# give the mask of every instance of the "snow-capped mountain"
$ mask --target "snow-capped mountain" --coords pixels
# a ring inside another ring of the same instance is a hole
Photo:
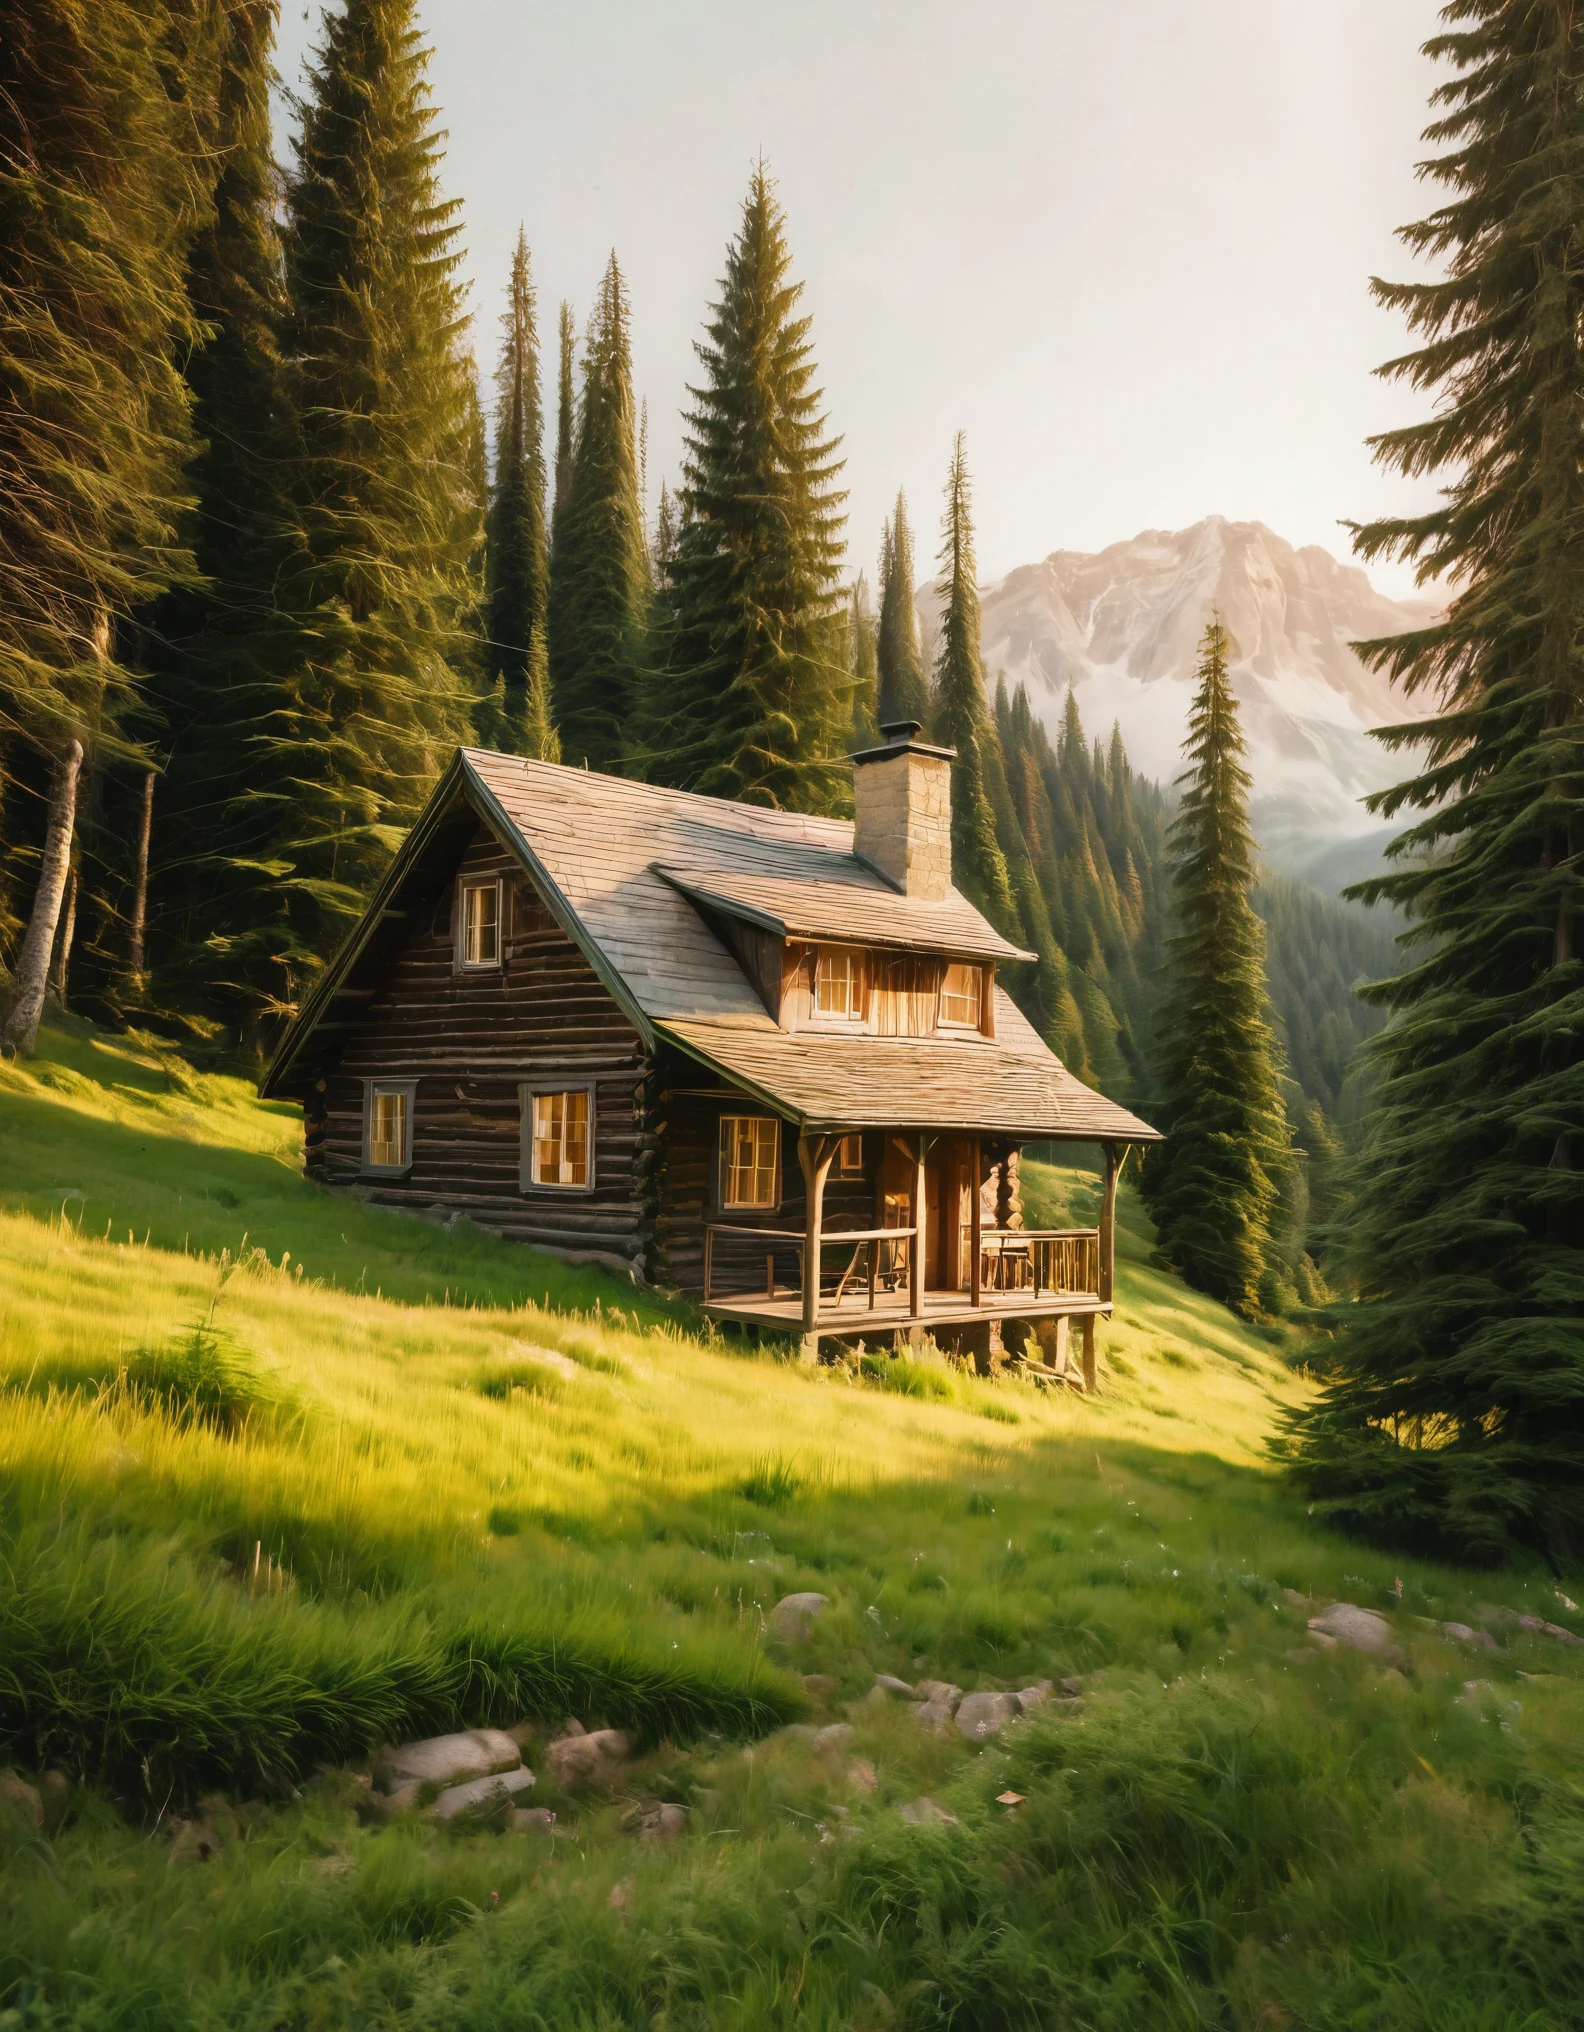
[[[1375,591],[1362,569],[1342,564],[1317,545],[1296,549],[1261,524],[1212,516],[1181,532],[1148,531],[1093,555],[1060,550],[983,590],[983,651],[988,678],[1026,683],[1033,706],[1054,735],[1071,685],[1089,737],[1105,737],[1117,720],[1135,769],[1166,782],[1178,774],[1198,641],[1213,607],[1218,608],[1234,642],[1233,677],[1250,745],[1255,829],[1269,858],[1297,871],[1385,832],[1358,799],[1401,778],[1406,762],[1368,737],[1369,728],[1414,717],[1426,708],[1406,701],[1349,648],[1352,640],[1395,634],[1422,624],[1435,610],[1431,602],[1396,602]],[[921,624],[932,660],[939,603],[935,589],[920,592]]]

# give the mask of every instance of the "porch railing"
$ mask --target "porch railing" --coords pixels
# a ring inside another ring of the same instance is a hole
[[[822,1302],[826,1278],[835,1275],[834,1302],[840,1304],[864,1258],[868,1308],[874,1308],[880,1290],[905,1287],[909,1276],[912,1246],[917,1231],[912,1227],[889,1227],[857,1231],[831,1231],[820,1234]],[[777,1257],[783,1253],[796,1258],[796,1284],[788,1286],[788,1296],[802,1296],[805,1233],[783,1229],[749,1228],[727,1222],[705,1224],[703,1302],[708,1304],[714,1295],[717,1239],[726,1238],[754,1246],[744,1251],[730,1251],[735,1259],[747,1253],[755,1271],[762,1257],[765,1281],[762,1296],[773,1301],[777,1294]],[[853,1253],[844,1269],[826,1270],[824,1252],[848,1247]],[[731,1293],[735,1297],[760,1296],[758,1289]]]
[[[1100,1229],[1037,1230],[980,1228],[979,1235],[980,1263],[979,1286],[997,1295],[1022,1290],[1037,1298],[1045,1294],[1098,1296],[1100,1285]],[[964,1288],[971,1284],[972,1224],[963,1222],[961,1256]]]
[[[976,1291],[976,1303],[999,1302],[1008,1295],[1096,1297],[1100,1288],[1100,1230],[979,1229],[979,1277],[972,1276],[973,1230],[962,1224],[961,1289]],[[802,1297],[805,1234],[794,1230],[746,1227],[727,1222],[705,1224],[703,1303],[713,1300],[718,1268],[738,1287],[726,1296],[741,1298]],[[821,1234],[821,1302],[839,1305],[851,1288],[866,1290],[868,1307],[873,1309],[880,1291],[908,1290],[916,1228],[887,1227],[857,1231],[830,1231]],[[825,1265],[825,1253],[850,1250],[846,1265]],[[777,1280],[783,1261],[791,1274],[784,1287]],[[717,1265],[717,1252],[723,1241],[725,1262]],[[740,1281],[751,1274],[754,1284],[744,1289]]]

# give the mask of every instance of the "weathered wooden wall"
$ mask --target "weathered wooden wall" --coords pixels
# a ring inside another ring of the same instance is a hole
[[[455,972],[451,920],[455,885],[446,882],[429,921],[418,924],[353,1030],[317,1107],[309,1099],[307,1139],[310,1172],[332,1185],[355,1185],[376,1203],[438,1213],[462,1212],[484,1229],[521,1242],[643,1261],[651,1237],[653,1180],[645,1117],[647,1058],[641,1038],[490,831],[481,826],[463,857],[460,874],[506,876],[505,963],[499,970]],[[520,1082],[563,1077],[569,1087],[593,1082],[595,1186],[588,1194],[520,1189]],[[404,1179],[361,1178],[364,1078],[416,1078],[411,1171]]]

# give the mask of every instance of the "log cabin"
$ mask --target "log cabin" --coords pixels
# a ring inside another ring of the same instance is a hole
[[[1078,1386],[1094,1387],[1094,1322],[1113,1308],[1116,1181],[1129,1147],[1157,1139],[1150,1125],[1078,1081],[1041,1040],[998,980],[998,970],[1028,962],[951,884],[951,753],[904,721],[855,757],[853,822],[729,802],[493,752],[458,750],[359,923],[287,1029],[261,1088],[304,1107],[306,1175],[384,1205],[450,1219],[693,1295],[711,1317],[794,1334],[815,1357],[824,1342],[935,1343],[988,1365],[1005,1351]],[[1097,1228],[1035,1231],[1023,1223],[1018,1155],[1027,1143],[1099,1145],[1104,1180]]]

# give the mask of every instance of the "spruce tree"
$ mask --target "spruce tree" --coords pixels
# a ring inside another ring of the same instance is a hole
[[[200,337],[185,288],[185,253],[206,212],[213,178],[214,26],[208,14],[108,0],[90,10],[39,0],[12,0],[0,31],[0,736],[0,770],[13,789],[0,808],[10,878],[0,882],[0,963],[8,956],[27,910],[34,920],[28,950],[48,954],[61,892],[53,880],[37,886],[31,850],[43,844],[17,785],[50,804],[49,834],[70,846],[78,799],[74,742],[88,746],[90,764],[133,759],[127,728],[134,677],[120,657],[134,612],[192,569],[176,528],[184,503],[183,464],[190,451],[189,399],[175,363]]]
[[[1442,504],[1424,515],[1376,522],[1359,533],[1365,557],[1397,556],[1459,591],[1435,625],[1366,648],[1376,665],[1438,710],[1381,738],[1417,754],[1412,774],[1371,804],[1380,815],[1421,814],[1393,846],[1394,869],[1352,893],[1397,904],[1411,919],[1402,971],[1367,992],[1392,1018],[1370,1049],[1375,1103],[1354,1183],[1346,1261],[1358,1301],[1338,1309],[1337,1370],[1302,1434],[1298,1465],[1329,1510],[1380,1534],[1492,1559],[1526,1543],[1574,1561],[1584,1552],[1584,885],[1584,339],[1584,16],[1534,0],[1456,0],[1428,52],[1453,66],[1427,137],[1443,151],[1424,168],[1445,202],[1401,237],[1444,273],[1437,282],[1374,285],[1423,343],[1381,371],[1435,397],[1430,417],[1374,441],[1381,463],[1413,476],[1445,471]]]
[[[564,504],[570,497],[576,441],[575,366],[575,322],[570,304],[563,299],[559,307],[558,331],[557,425],[551,534],[552,549],[558,537]]]
[[[542,415],[536,311],[526,234],[520,230],[513,258],[501,354],[496,376],[495,465],[487,523],[487,673],[490,692],[499,691],[499,721],[491,736],[506,751],[541,755],[550,730],[549,700],[544,684],[530,713],[530,659],[536,634],[543,645],[547,629],[548,585]]]
[[[850,588],[848,619],[848,665],[853,681],[852,739],[856,746],[868,745],[878,738],[878,679],[876,621],[865,576],[860,573]]]
[[[931,710],[928,686],[923,673],[914,588],[914,550],[904,494],[899,490],[893,517],[885,526],[880,563],[880,611],[877,646],[879,698],[877,719],[881,725],[911,719],[927,725]]]
[[[295,632],[294,665],[273,712],[260,724],[256,795],[272,809],[271,868],[259,889],[257,928],[270,942],[268,982],[254,982],[260,1011],[287,1010],[356,914],[396,839],[420,808],[450,747],[468,735],[478,488],[471,466],[476,414],[459,279],[458,206],[440,191],[440,144],[414,0],[349,0],[344,13],[326,17],[288,182],[285,271],[295,433],[287,478],[290,542],[277,597]]]
[[[1016,936],[1016,917],[1005,854],[997,837],[994,812],[986,789],[986,751],[997,739],[986,705],[971,510],[971,483],[966,465],[965,436],[957,433],[946,486],[941,563],[945,584],[945,600],[934,687],[934,732],[937,739],[957,750],[952,769],[952,838],[954,883],[1002,929]],[[897,553],[901,505],[899,499],[899,521],[893,523],[893,561]]]
[[[662,708],[651,718],[655,773],[700,791],[792,809],[829,809],[844,791],[839,764],[851,726],[851,688],[838,629],[842,515],[837,448],[822,413],[807,316],[797,314],[803,285],[792,281],[784,218],[763,163],[754,172],[706,338],[696,348],[705,373],[687,420],[682,526],[670,572],[673,620],[663,649]]]
[[[1228,676],[1229,645],[1225,627],[1214,617],[1204,631],[1185,748],[1190,767],[1178,780],[1183,799],[1169,836],[1172,859],[1173,920],[1160,1025],[1159,1113],[1169,1141],[1151,1151],[1145,1174],[1146,1195],[1164,1253],[1190,1283],[1247,1316],[1257,1311],[1281,1176],[1288,1160],[1286,1127],[1265,986],[1263,928],[1251,904],[1257,857],[1247,815],[1246,746]]]
[[[565,502],[558,500],[549,600],[549,673],[565,761],[609,770],[622,756],[646,631],[649,596],[648,550],[640,507],[627,289],[613,251],[598,291],[588,327],[574,451]]]

